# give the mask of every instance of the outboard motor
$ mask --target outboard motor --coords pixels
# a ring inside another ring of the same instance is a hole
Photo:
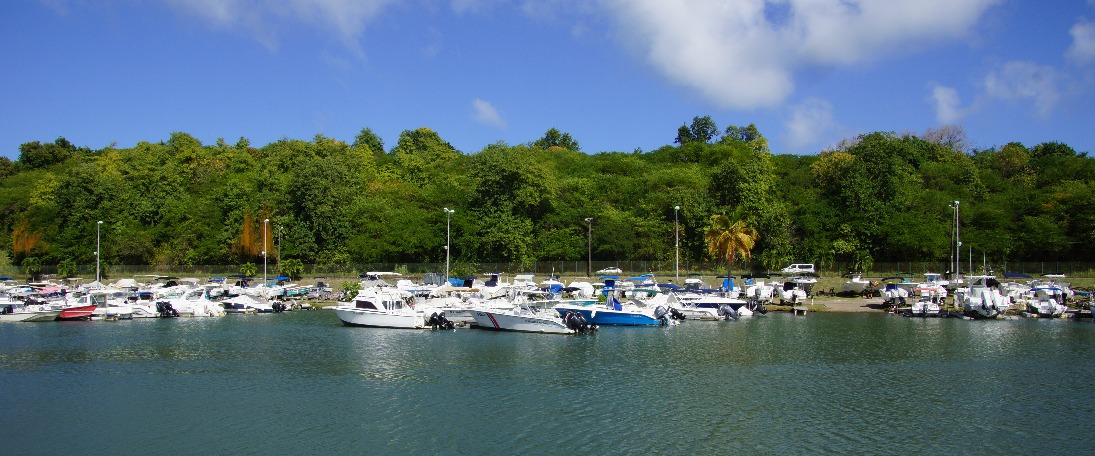
[[[280,313],[285,311],[286,310],[286,306],[284,302],[280,301],[277,301],[271,306],[274,313]]]
[[[752,310],[757,313],[761,315],[766,315],[768,312],[764,305],[760,305],[759,303],[754,306],[750,307],[750,310]]]
[[[662,325],[669,325],[672,323],[667,315],[668,315],[668,310],[663,306],[656,306],[654,313],[654,317],[662,323]]]
[[[721,304],[718,309],[718,315],[722,316],[724,320],[728,320],[732,319],[736,320],[740,317],[738,311],[728,304]]]
[[[573,330],[577,333],[582,334],[591,332],[597,329],[596,325],[590,325],[581,313],[574,311],[569,311],[563,316],[564,323],[569,329]]]
[[[432,329],[455,329],[455,324],[446,318],[443,312],[436,312],[430,315],[429,324]]]
[[[169,302],[163,301],[155,303],[159,317],[163,318],[178,317],[179,315],[178,313]]]
[[[670,315],[674,320],[678,320],[682,321],[685,320],[685,316],[679,311],[675,308],[670,307],[669,310]]]

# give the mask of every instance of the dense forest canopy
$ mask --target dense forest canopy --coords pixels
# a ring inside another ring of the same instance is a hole
[[[451,208],[452,260],[467,263],[504,261],[522,264],[548,260],[585,260],[590,216],[593,260],[668,260],[674,257],[675,223],[679,223],[682,260],[711,260],[704,236],[713,215],[727,215],[758,234],[746,267],[773,270],[793,261],[864,266],[883,261],[946,261],[951,251],[953,202],[958,200],[963,244],[998,260],[1088,260],[1095,246],[1095,161],[1064,144],[1048,142],[1030,148],[1017,143],[981,150],[967,150],[964,132],[949,126],[919,135],[879,132],[862,135],[816,155],[774,155],[756,126],[731,126],[721,131],[708,115],[681,126],[673,143],[653,151],[583,153],[571,135],[552,128],[541,138],[522,145],[492,144],[475,153],[461,153],[428,127],[404,131],[390,149],[367,127],[349,143],[319,135],[310,141],[285,139],[255,149],[247,139],[205,145],[187,133],[173,133],[167,141],[93,150],[59,138],[51,143],[25,142],[16,161],[0,157],[0,235],[14,264],[94,264],[97,230],[104,241],[102,261],[108,264],[186,265],[261,263],[263,246],[273,255],[310,264],[444,262],[447,208]]]

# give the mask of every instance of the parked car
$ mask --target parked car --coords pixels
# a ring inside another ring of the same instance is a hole
[[[598,274],[605,275],[616,275],[622,273],[622,269],[615,267],[608,267],[597,271]]]
[[[782,269],[782,274],[795,274],[808,273],[812,274],[815,273],[815,268],[813,264],[792,264]]]

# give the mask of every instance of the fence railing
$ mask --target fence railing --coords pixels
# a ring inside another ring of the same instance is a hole
[[[542,261],[526,264],[506,262],[467,263],[451,263],[449,275],[480,275],[491,272],[535,274],[541,276],[552,274],[571,277],[585,277],[589,271],[594,275],[606,268],[619,268],[623,277],[652,273],[662,280],[694,274],[709,276],[728,274],[726,265],[709,262],[695,262],[682,260],[679,265],[671,261],[593,261],[591,265],[584,261]],[[1024,261],[1000,263],[973,263],[972,271],[968,262],[961,265],[961,273],[981,273],[986,267],[990,274],[1001,275],[1005,272],[1019,272],[1035,275],[1059,273],[1074,277],[1095,277],[1095,262]],[[414,277],[429,273],[444,273],[445,263],[360,263],[336,265],[304,265],[303,277],[353,277],[368,271],[393,271]],[[189,277],[227,276],[240,273],[241,265],[196,265],[190,266],[110,265],[102,267],[102,276],[111,280],[148,274],[172,275]],[[875,262],[864,274],[868,276],[883,276],[904,273],[919,275],[927,272],[946,273],[952,269],[946,261],[907,262]],[[831,265],[818,265],[817,270],[821,276],[838,276],[849,271],[850,264],[835,263]],[[0,274],[23,280],[30,276],[17,265],[0,266]],[[77,266],[77,276],[86,279],[94,278],[95,264]],[[42,266],[41,275],[52,276],[57,274],[56,265]],[[273,277],[281,274],[275,262],[267,266],[266,275]],[[756,272],[737,267],[730,272],[735,275]],[[261,277],[264,269],[259,264],[255,275]]]

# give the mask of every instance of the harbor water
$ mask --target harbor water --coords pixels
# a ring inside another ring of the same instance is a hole
[[[874,314],[775,314],[736,321],[686,322],[673,327],[605,328],[590,336],[518,334],[468,329],[428,331],[344,327],[330,310],[279,314],[110,322],[21,323],[0,325],[0,412],[3,454],[872,454],[1094,454],[1095,324],[1062,320],[965,321],[957,319],[916,319]]]

